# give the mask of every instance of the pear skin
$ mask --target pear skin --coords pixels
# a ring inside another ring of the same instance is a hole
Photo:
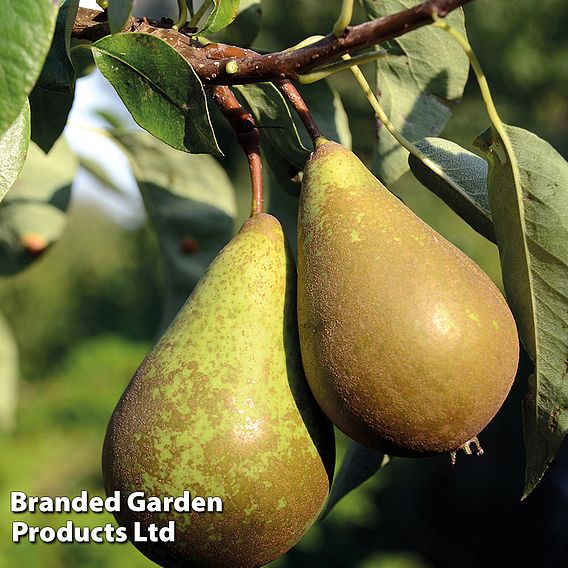
[[[138,369],[112,415],[103,450],[103,470],[107,494],[119,490],[124,498],[133,491],[144,491],[147,496],[177,496],[187,489],[193,497],[219,496],[223,501],[223,513],[133,513],[124,504],[117,520],[131,531],[134,520],[164,526],[172,519],[176,524],[175,543],[134,543],[145,555],[162,566],[251,568],[265,565],[290,549],[316,520],[329,493],[335,453],[332,426],[315,403],[305,379],[301,363],[296,316],[296,270],[281,227],[275,218],[262,212],[245,222],[238,235],[219,253],[157,345]]]
[[[496,414],[510,390],[518,366],[519,346],[515,322],[503,297],[491,280],[475,263],[416,216],[369,172],[356,156],[341,145],[320,139],[306,166],[300,198],[298,224],[298,314],[301,349],[306,376],[316,399],[330,420],[347,435],[362,444],[398,456],[421,456],[455,450],[476,436]]]

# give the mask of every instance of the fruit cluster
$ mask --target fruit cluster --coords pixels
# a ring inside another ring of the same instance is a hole
[[[298,218],[298,274],[279,221],[264,212],[255,213],[213,262],[180,312],[135,374],[112,415],[104,445],[103,468],[107,493],[141,491],[154,496],[180,495],[186,489],[198,495],[221,496],[225,505],[223,514],[121,513],[118,518],[128,528],[136,522],[165,524],[175,519],[177,535],[174,543],[136,543],[147,556],[165,567],[209,566],[247,568],[264,565],[289,550],[316,520],[330,491],[335,455],[332,423],[359,443],[394,455],[421,456],[455,450],[476,436],[495,415],[509,392],[517,368],[519,348],[515,323],[504,299],[488,277],[472,261],[424,223],[382,185],[348,149],[320,137],[304,171]]]

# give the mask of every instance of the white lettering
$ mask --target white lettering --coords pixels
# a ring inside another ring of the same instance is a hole
[[[102,498],[100,497],[95,496],[90,499],[90,503],[89,507],[92,513],[102,513],[103,511],[104,502]]]
[[[202,497],[195,497],[192,501],[192,507],[193,511],[198,512],[204,512],[205,510],[205,505],[206,503],[204,498]]]
[[[35,510],[35,506],[39,503],[40,499],[39,497],[31,496],[33,497],[28,497],[28,511],[30,512],[34,512]]]
[[[91,538],[93,542],[99,543],[103,543],[104,539],[99,535],[103,532],[103,527],[95,527],[91,532]]]
[[[105,510],[108,512],[120,512],[120,491],[115,491],[113,495],[106,498],[105,503]]]
[[[47,497],[41,497],[39,500],[39,505],[38,507],[40,512],[47,513],[55,512],[54,511],[54,502],[51,498]],[[63,498],[61,497],[57,499],[67,499],[69,502],[68,498]],[[30,498],[30,502],[32,498]]]
[[[134,525],[134,541],[137,542],[147,542],[147,538],[141,535],[141,523],[139,522],[135,522]]]
[[[134,512],[144,512],[145,508],[144,493],[142,492],[134,492],[128,496],[127,503],[129,509]]]
[[[73,498],[71,502],[72,511],[84,513],[88,512],[89,508],[88,501],[88,492],[84,489],[79,496]]]
[[[27,496],[25,492],[14,491],[16,492],[11,492],[10,497],[10,509],[12,513],[26,512],[27,508]]]
[[[81,543],[86,542],[90,542],[90,531],[89,527],[76,527],[74,531],[75,542]]]
[[[223,502],[221,498],[219,497],[208,497],[207,500],[207,511],[210,512],[223,512]]]
[[[17,521],[19,522],[13,522],[12,527],[12,541],[15,543],[20,542],[20,537],[28,533],[28,525],[24,522]]]
[[[44,542],[49,543],[55,540],[56,536],[56,530],[51,527],[42,527],[39,534],[41,540]]]
[[[118,527],[115,534],[116,536],[115,541],[119,543],[123,543],[126,542],[128,538],[127,534],[126,529],[125,527]]]
[[[175,521],[169,521],[167,527],[163,527],[159,532],[159,542],[175,542]]]
[[[191,497],[189,491],[185,490],[183,493],[183,496],[176,498],[173,505],[175,511],[180,512],[190,512],[191,508]]]
[[[150,512],[161,512],[162,510],[162,501],[157,497],[149,497],[147,501],[146,511]]]
[[[57,541],[64,543],[69,543],[74,541],[74,537],[76,538],[76,531],[73,530],[73,525],[71,521],[67,521],[65,525],[57,530]]]

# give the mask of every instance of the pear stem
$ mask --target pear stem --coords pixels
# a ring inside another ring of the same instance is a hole
[[[253,151],[247,154],[251,179],[252,190],[251,217],[263,212],[264,203],[263,202],[263,191],[262,168],[262,160],[259,151]]]
[[[263,212],[263,195],[262,162],[260,152],[260,134],[253,117],[241,104],[228,86],[216,86],[211,89],[212,98],[235,131],[237,140],[246,154],[250,172],[252,191],[251,217]]]
[[[314,118],[302,97],[293,84],[288,80],[284,80],[278,83],[278,87],[293,107],[304,125],[315,147],[317,139],[322,138],[322,134]]]

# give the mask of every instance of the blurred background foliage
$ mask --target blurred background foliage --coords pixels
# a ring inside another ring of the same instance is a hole
[[[14,277],[0,279],[0,305],[19,343],[21,370],[17,426],[13,434],[0,433],[0,500],[6,504],[9,490],[23,490],[34,495],[76,495],[82,488],[101,495],[100,453],[106,424],[117,399],[153,341],[160,320],[164,282],[155,234],[151,227],[124,228],[91,203],[74,198],[64,238],[31,267]],[[418,460],[396,459],[341,502],[325,521],[315,526],[295,549],[273,564],[278,567],[431,568],[519,566],[559,567],[568,559],[568,453],[565,446],[542,483],[526,501],[520,504],[523,469],[521,402],[526,387],[520,379],[499,415],[480,437],[486,452],[482,459],[460,455],[453,468],[447,456]],[[568,156],[568,7],[564,0],[519,0],[515,2],[479,0],[466,7],[469,36],[487,73],[504,121],[529,129],[553,144],[564,156]],[[45,568],[118,566],[136,568],[152,565],[130,545],[11,545],[8,537],[12,517],[4,515],[0,520],[0,567],[37,566]],[[340,1],[320,2],[263,0],[263,29],[254,46],[265,49],[279,49],[331,28],[339,8]],[[495,247],[467,227],[457,216],[407,174],[391,189],[430,224],[470,255],[499,283],[499,264]],[[369,164],[375,127],[369,107],[348,72],[331,81],[342,96],[349,117],[355,151]],[[472,150],[471,141],[488,123],[474,82],[470,80],[464,97],[443,135]],[[235,184],[240,221],[248,212],[248,185],[245,163],[227,128],[217,120],[226,157],[220,160]],[[112,521],[109,515],[88,515],[71,517],[77,524],[94,526]],[[49,517],[39,515],[28,522],[58,524]],[[528,362],[523,358],[519,377],[526,377]],[[339,434],[340,455],[347,445]]]

